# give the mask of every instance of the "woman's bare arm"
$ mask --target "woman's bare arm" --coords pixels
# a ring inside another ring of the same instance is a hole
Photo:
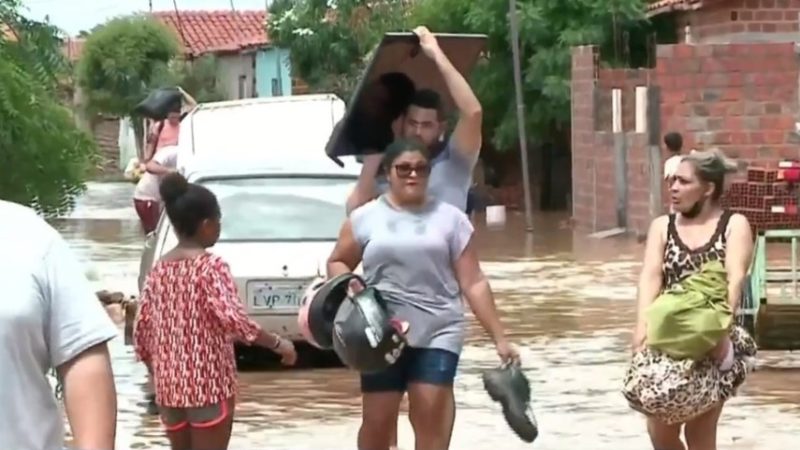
[[[668,216],[662,216],[655,219],[651,224],[648,233],[642,267],[639,278],[637,296],[637,329],[643,330],[646,325],[646,312],[647,308],[659,294],[663,284],[663,279],[662,266],[665,243],[664,237],[668,222]]]
[[[734,311],[738,310],[741,303],[742,287],[750,266],[754,245],[752,233],[749,223],[745,216],[738,214],[734,214],[730,219],[728,226],[728,232],[725,263],[728,281],[728,301]]]
[[[165,175],[170,173],[175,172],[175,170],[165,166],[151,159],[145,163],[145,167],[146,171],[152,174],[157,175]]]
[[[376,176],[380,166],[382,154],[369,154],[364,156],[362,164],[362,168],[353,191],[348,198],[346,202],[346,212],[349,217],[352,211],[375,198],[377,194],[377,189]]]
[[[340,234],[334,249],[331,254],[327,262],[327,274],[329,278],[337,276],[341,274],[352,272],[360,264],[362,257],[362,250],[353,233],[351,220],[347,219],[340,230]]]
[[[457,281],[473,312],[482,326],[491,337],[495,343],[505,340],[505,332],[499,317],[490,285],[488,280],[481,269],[477,253],[474,248],[474,244],[471,239],[464,250],[454,263],[454,269]]]
[[[178,89],[182,95],[184,102],[184,110],[189,111],[198,105],[196,99],[189,94],[182,88],[178,86]]]
[[[144,146],[144,150],[143,159],[140,163],[145,163],[151,160],[155,153],[155,147],[157,143],[158,133],[160,135],[159,122],[153,122],[148,125],[148,130]]]

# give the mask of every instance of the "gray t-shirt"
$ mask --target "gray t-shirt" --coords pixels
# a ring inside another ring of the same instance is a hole
[[[64,447],[64,422],[47,375],[50,370],[71,360],[90,347],[117,337],[118,331],[95,296],[81,266],[59,234],[30,209],[13,203],[0,201],[0,248],[3,256],[0,260],[0,285],[2,289],[0,305],[0,410],[0,449],[29,450],[55,450]]]
[[[350,218],[354,235],[363,251],[363,268],[366,281],[382,293],[394,315],[399,319],[408,321],[410,326],[408,336],[410,346],[420,348],[436,348],[461,353],[464,337],[464,314],[460,288],[455,275],[453,266],[471,239],[474,229],[466,215],[454,206],[438,200],[431,200],[422,210],[415,212],[399,210],[389,204],[384,195],[354,210]]]
[[[431,161],[431,172],[428,187],[428,193],[434,198],[452,205],[462,211],[466,211],[468,191],[472,183],[472,174],[477,161],[477,156],[473,158],[468,157],[456,149],[454,141],[451,136],[444,149]],[[388,187],[385,178],[381,177],[377,181],[377,188],[380,194],[385,193]]]

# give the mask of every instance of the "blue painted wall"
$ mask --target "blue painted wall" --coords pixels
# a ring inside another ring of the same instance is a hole
[[[278,95],[291,95],[292,88],[290,55],[289,50],[277,48],[273,47],[259,51],[256,56],[256,89],[259,97],[270,97]]]

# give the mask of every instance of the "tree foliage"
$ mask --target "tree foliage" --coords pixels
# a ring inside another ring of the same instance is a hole
[[[463,33],[479,33],[488,35],[488,58],[475,69],[472,83],[484,107],[486,134],[499,149],[515,147],[517,131],[510,37],[508,0],[483,0],[479,1],[447,0],[386,1],[382,2],[349,0],[335,2],[336,20],[329,20],[332,2],[321,0],[292,1],[284,0],[276,8],[269,25],[271,35],[277,44],[291,50],[293,70],[316,90],[328,90],[336,84],[329,79],[343,76],[347,78],[357,77],[364,65],[364,58],[385,31],[407,30],[418,24],[427,26],[434,32]],[[568,125],[570,118],[570,48],[575,45],[594,44],[608,47],[619,27],[643,19],[644,0],[518,0],[522,75],[526,117],[526,130],[535,138],[544,138]]]
[[[60,50],[62,42],[56,29],[48,24],[31,21],[19,13],[21,6],[19,0],[0,0],[0,125],[0,160],[4,169],[0,181],[0,198],[32,206],[48,215],[64,213],[71,208],[77,195],[84,189],[84,181],[96,155],[94,143],[88,135],[78,129],[69,110],[58,102],[59,82],[67,78],[69,66]]]
[[[83,88],[86,98],[85,108],[91,113],[104,113],[122,116],[128,115],[137,103],[144,99],[153,87],[169,77],[169,64],[178,53],[180,48],[177,38],[166,26],[152,18],[140,15],[113,19],[92,32],[86,40],[78,66],[78,83]]]
[[[527,131],[536,138],[545,138],[558,129],[568,125],[570,120],[570,84],[571,50],[573,46],[588,44],[604,45],[613,38],[614,23],[625,23],[642,18],[644,2],[640,0],[519,0],[517,6],[523,87]],[[484,105],[487,128],[492,131],[494,144],[499,148],[515,148],[517,129],[514,87],[508,0],[486,0],[479,2],[460,2],[456,0],[420,0],[415,11],[415,21],[429,24],[434,30],[484,33],[488,35],[489,60],[476,70],[474,80],[476,90]]]
[[[349,98],[368,60],[366,56],[378,43],[385,32],[408,29],[408,19],[412,3],[407,0],[384,0],[380,1],[362,0],[278,0],[272,3],[267,28],[272,41],[279,47],[290,49],[293,75],[301,78],[317,92],[333,92],[345,99]]]
[[[199,102],[219,101],[224,99],[217,82],[218,62],[212,54],[191,60],[184,60],[179,40],[167,26],[157,20],[145,15],[135,15],[114,19],[93,29],[88,35],[77,69],[78,82],[86,96],[84,108],[88,114],[108,114],[118,116],[128,116],[136,105],[154,89],[165,87],[181,86]],[[138,144],[141,148],[141,121],[134,121]]]
[[[214,55],[209,54],[190,61],[179,60],[175,60],[170,63],[170,70],[165,74],[165,78],[154,83],[154,85],[161,86],[181,86],[185,91],[193,96],[199,103],[221,101],[226,99],[217,82],[217,78],[219,63],[217,59]]]

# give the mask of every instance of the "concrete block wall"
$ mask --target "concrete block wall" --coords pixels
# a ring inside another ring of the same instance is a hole
[[[119,156],[119,135],[120,123],[119,119],[106,117],[99,117],[92,126],[92,134],[97,144],[99,156],[98,166],[96,167],[95,176],[117,176],[121,175]]]
[[[655,194],[663,202],[665,185],[652,182],[653,177],[662,178],[649,167],[647,156],[648,134],[636,132],[632,126],[637,111],[630,107],[637,85],[658,90],[657,122],[648,124],[649,133],[657,132],[661,136],[669,130],[683,133],[686,149],[717,147],[745,165],[773,168],[781,160],[800,159],[800,139],[794,128],[798,118],[798,87],[800,69],[794,43],[762,43],[756,44],[663,45],[658,47],[656,67],[652,69],[607,69],[599,67],[597,48],[588,46],[574,48],[572,56],[572,139],[573,219],[577,228],[589,232],[617,227],[619,222],[614,207],[619,198],[613,186],[620,176],[612,158],[615,139],[625,141],[627,189],[626,222],[630,231],[643,234],[652,215],[647,201],[655,184],[663,191]],[[615,134],[608,129],[609,93],[613,88],[621,91],[622,130]],[[660,165],[668,155],[662,150]]]
[[[786,42],[800,40],[800,0],[718,0],[711,2],[706,1],[699,10],[680,13],[677,22],[680,42],[685,42],[687,26],[692,43],[773,42]]]
[[[761,44],[695,45],[679,45],[659,46],[657,55],[656,80],[662,91],[661,113],[663,129],[683,132],[686,145],[690,148],[718,147],[731,157],[761,166],[772,167],[783,159],[798,158],[799,141],[794,125],[798,118],[798,78],[800,65],[793,44],[789,43]]]

